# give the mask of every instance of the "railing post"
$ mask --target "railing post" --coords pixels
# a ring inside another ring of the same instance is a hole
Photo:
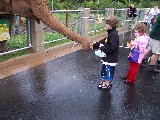
[[[136,9],[137,15],[135,19],[135,22],[140,21],[139,19],[140,19],[139,13],[140,9],[138,8]]]
[[[109,8],[105,8],[105,17],[106,19],[109,15],[110,8],[109,10]]]
[[[31,29],[30,22],[30,18],[26,18],[26,24],[27,36],[27,46],[31,46]]]
[[[30,29],[31,27],[31,43],[33,47],[33,51],[36,52],[40,52],[44,50],[44,33],[43,28],[44,24],[40,21],[40,24],[39,24],[33,19],[31,19],[30,25],[31,25]]]
[[[128,9],[127,7],[125,10],[124,8],[124,11],[122,19],[123,28],[126,28],[126,22],[128,15],[127,16],[128,11],[127,13]]]
[[[81,20],[81,28],[77,28],[77,30],[82,30],[77,33],[81,32],[79,33],[83,34],[81,35],[86,37],[89,38],[89,33],[88,35],[89,29],[89,22],[90,12],[90,8],[81,8],[82,11],[83,9]]]
[[[109,16],[114,16],[114,8],[109,8]]]
[[[83,8],[79,8],[78,10],[82,10],[81,12],[78,12],[78,16],[76,24],[76,32],[81,35],[82,35],[82,16],[83,10],[81,9]]]

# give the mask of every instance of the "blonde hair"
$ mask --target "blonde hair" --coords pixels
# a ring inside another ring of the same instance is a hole
[[[139,33],[143,34],[148,33],[148,31],[146,25],[143,23],[139,23],[135,25],[135,31],[136,29]]]
[[[117,28],[118,26],[119,21],[117,17],[111,16],[109,17],[107,17],[105,21],[106,21],[106,24],[108,24],[113,28]]]

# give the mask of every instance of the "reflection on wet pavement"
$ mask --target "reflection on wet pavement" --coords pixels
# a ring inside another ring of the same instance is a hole
[[[158,120],[160,107],[160,101],[159,103],[160,95],[160,74],[155,74],[147,72],[147,68],[140,68],[139,73],[137,76],[136,84],[134,86],[123,84],[120,78],[122,76],[127,72],[128,66],[128,62],[127,57],[129,50],[127,49],[120,48],[120,53],[118,65],[116,67],[115,77],[113,83],[113,88],[109,91],[102,91],[97,89],[97,85],[100,79],[99,78],[101,66],[100,58],[94,55],[94,50],[92,50],[87,53],[85,53],[81,50],[64,56],[27,70],[11,76],[0,80],[0,86],[1,90],[0,95],[0,119],[3,120],[71,120]]]

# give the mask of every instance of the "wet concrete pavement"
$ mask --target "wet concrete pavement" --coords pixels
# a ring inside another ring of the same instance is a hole
[[[97,85],[100,79],[99,77],[100,75],[101,63],[98,57],[94,55],[94,50],[85,53],[81,50],[75,52],[45,63],[41,65],[35,67],[11,76],[0,80],[0,120],[159,120],[160,114],[160,74],[156,74],[147,72],[147,68],[140,68],[139,72],[137,76],[136,84],[133,86],[124,84],[120,78],[122,76],[127,72],[128,67],[128,63],[127,56],[129,51],[128,49],[120,48],[120,53],[118,65],[116,66],[116,70],[112,89],[109,91],[102,91],[97,89]]]

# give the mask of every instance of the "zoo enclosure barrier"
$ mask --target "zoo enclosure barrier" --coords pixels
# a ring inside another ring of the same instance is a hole
[[[33,20],[31,19],[27,19],[23,17],[16,16],[14,19],[14,23],[12,27],[10,40],[7,41],[7,45],[9,48],[5,51],[0,53],[0,56],[10,53],[23,50],[26,49],[31,49],[31,47],[34,52],[38,52],[42,51],[53,43],[63,41],[68,39],[62,35],[54,30],[47,26],[42,23],[38,24]],[[126,28],[127,24],[127,19],[129,19],[127,16],[127,8],[121,9],[107,8],[104,10],[91,10],[88,8],[81,8],[77,10],[57,10],[53,11],[53,14],[64,24],[68,27],[75,32],[84,36],[88,38],[97,34],[100,34],[106,30],[105,27],[105,18],[109,16],[117,16],[120,21],[119,28]],[[144,14],[146,10],[147,9],[138,9],[137,12],[139,14],[137,18],[136,18],[134,22],[141,21],[144,19]],[[123,47],[123,42],[121,43]]]

